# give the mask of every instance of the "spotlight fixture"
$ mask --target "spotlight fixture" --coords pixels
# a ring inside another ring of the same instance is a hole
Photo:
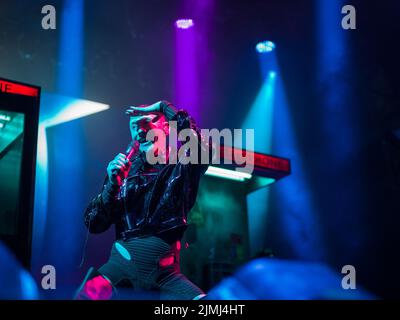
[[[270,71],[269,73],[269,77],[272,79],[276,78],[277,73],[274,71]]]
[[[176,20],[175,24],[178,29],[188,29],[194,26],[194,23],[192,19],[178,19],[180,20]]]
[[[264,42],[259,42],[256,46],[256,51],[259,53],[266,53],[270,52],[274,50],[276,46],[275,45],[272,41],[262,41]]]

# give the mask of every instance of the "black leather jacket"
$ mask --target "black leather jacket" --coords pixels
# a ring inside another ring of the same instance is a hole
[[[158,234],[170,230],[184,230],[187,224],[187,215],[195,203],[200,179],[209,165],[197,164],[161,164],[151,165],[146,161],[144,153],[139,153],[132,160],[132,166],[127,179],[125,197],[123,188],[114,185],[106,178],[102,190],[89,204],[84,214],[84,221],[90,233],[100,233],[105,231],[113,224],[115,225],[116,239],[123,239]],[[163,112],[169,120],[176,120],[178,131],[188,127],[194,129],[200,141],[200,133],[193,119],[184,110],[178,111],[171,106]],[[203,146],[199,142],[199,147]]]

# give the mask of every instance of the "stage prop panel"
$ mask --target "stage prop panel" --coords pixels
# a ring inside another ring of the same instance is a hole
[[[0,241],[7,245],[25,267],[30,267],[33,213],[35,167],[40,93],[40,88],[38,87],[0,78],[0,204]]]
[[[291,169],[289,159],[253,152],[254,170],[251,175],[236,176],[235,170],[238,166],[234,160],[232,164],[224,164],[228,152],[241,152],[244,156],[248,151],[225,146],[220,148],[221,165],[214,165],[206,171],[206,175],[202,178],[196,203],[188,216],[188,228],[182,241],[181,264],[183,273],[205,290],[209,290],[225,277],[232,275],[237,268],[252,258],[250,245],[251,231],[250,225],[254,221],[250,221],[253,214],[248,211],[247,198],[250,193],[258,189],[268,187],[289,174]],[[221,151],[225,148],[227,153]],[[227,171],[218,171],[222,169]]]

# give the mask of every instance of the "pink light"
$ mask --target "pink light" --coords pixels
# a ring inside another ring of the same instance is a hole
[[[160,258],[159,265],[162,267],[166,267],[172,265],[174,262],[174,256],[172,255],[173,256],[168,256],[161,259]]]
[[[102,276],[98,276],[94,278],[89,280],[85,283],[84,290],[84,295],[78,297],[78,300],[86,298],[88,298],[92,300],[108,300],[111,298],[112,294],[112,286],[110,282]]]
[[[188,29],[194,26],[194,23],[192,19],[180,19],[175,22],[176,27],[180,29]]]

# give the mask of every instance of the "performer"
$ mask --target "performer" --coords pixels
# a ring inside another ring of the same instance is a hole
[[[187,225],[187,215],[195,203],[200,179],[207,169],[207,164],[182,164],[179,160],[176,164],[166,163],[159,163],[152,165],[146,159],[146,153],[151,152],[157,155],[162,155],[168,160],[169,150],[161,140],[147,141],[145,136],[150,129],[162,130],[167,137],[169,133],[169,121],[176,121],[178,131],[187,128],[191,128],[200,142],[200,132],[192,118],[183,110],[178,110],[168,101],[161,101],[149,106],[129,107],[125,114],[130,116],[130,128],[132,139],[131,147],[134,151],[128,155],[120,153],[107,166],[107,177],[101,192],[91,201],[84,214],[84,221],[90,233],[100,233],[106,231],[111,225],[115,225],[116,237],[109,260],[98,269],[91,268],[85,278],[76,296],[77,299],[109,299],[114,297],[118,291],[118,287],[132,286],[132,292],[157,292],[160,299],[198,299],[205,296],[204,292],[185,277],[180,271],[179,255],[181,247],[181,240]],[[205,144],[198,143],[199,148]],[[133,158],[129,159],[133,152]]]

